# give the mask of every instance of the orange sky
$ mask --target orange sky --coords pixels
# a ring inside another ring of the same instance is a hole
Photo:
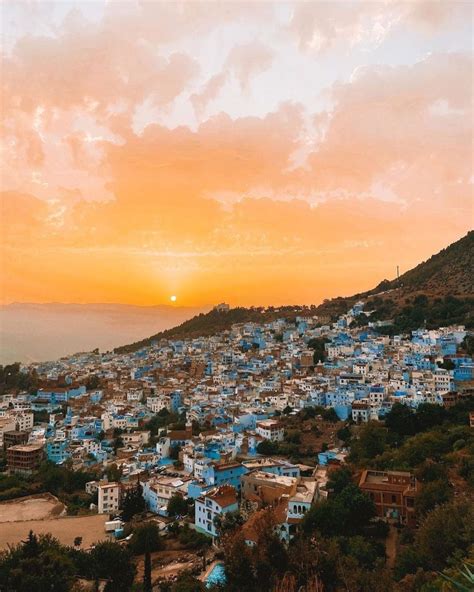
[[[125,2],[19,3],[3,6],[5,52],[2,57],[1,301],[164,303],[174,294],[181,305],[202,305],[225,300],[234,305],[308,303],[373,287],[382,279],[395,277],[397,263],[403,272],[466,233],[473,225],[472,53],[472,7],[468,3],[394,2],[254,3],[157,3]]]

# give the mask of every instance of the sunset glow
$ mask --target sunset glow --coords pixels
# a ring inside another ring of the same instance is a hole
[[[399,264],[401,273],[466,233],[473,223],[472,130],[472,6],[469,2],[396,1],[386,2],[217,3],[195,2],[17,2],[1,4],[6,41],[2,67],[2,114],[1,301],[112,302],[140,304],[175,303],[185,306],[227,301],[233,305],[309,303],[374,287],[383,277],[393,278]]]

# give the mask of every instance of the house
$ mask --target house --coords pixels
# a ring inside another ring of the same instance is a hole
[[[49,460],[57,464],[60,464],[70,457],[71,453],[68,451],[69,445],[69,441],[62,437],[56,437],[47,441],[46,446],[46,453],[48,460]]]
[[[192,430],[191,426],[186,426],[186,430],[172,430],[167,433],[167,438],[169,439],[171,448],[179,447],[183,447],[192,442]]]
[[[260,505],[268,505],[273,504],[285,494],[292,494],[296,493],[298,479],[293,477],[289,477],[261,471],[254,471],[247,474],[242,477],[242,496],[244,500],[256,502]]]
[[[306,512],[310,509],[315,500],[319,498],[319,492],[316,480],[311,479],[300,479],[292,493],[284,493],[270,505],[252,514],[249,519],[243,526],[243,532],[246,544],[253,547],[257,542],[258,538],[258,522],[261,518],[265,519],[265,514],[274,524],[275,530],[281,540],[287,543],[295,536]]]
[[[243,464],[249,472],[256,470],[291,477],[300,477],[300,470],[299,466],[292,463],[287,460],[271,458],[260,457],[255,459],[243,461]]]
[[[240,490],[241,486],[241,478],[247,471],[246,467],[240,463],[234,462],[220,464],[212,463],[208,468],[203,471],[202,476],[207,484],[218,486],[223,485],[232,485],[236,490]]]
[[[143,483],[143,495],[147,508],[152,512],[163,515],[167,515],[167,507],[170,500],[174,495],[179,495],[186,498],[189,481],[190,479],[164,476],[162,477],[156,477],[144,482]]]
[[[352,404],[352,420],[356,423],[365,423],[369,421],[371,413],[369,402],[366,400],[362,400],[358,401],[354,401]]]
[[[361,490],[369,495],[375,505],[377,514],[381,518],[392,520],[404,524],[412,528],[416,526],[415,512],[415,498],[420,488],[419,484],[412,473],[403,471],[386,471],[364,470],[359,481],[359,486]]]
[[[215,519],[228,512],[235,512],[239,509],[236,490],[232,486],[226,485],[212,489],[196,499],[195,506],[195,529],[213,537],[217,537],[217,532],[215,523]]]
[[[256,425],[256,433],[263,438],[267,440],[274,441],[283,441],[284,437],[284,430],[283,426],[280,422],[276,420],[268,419],[269,420],[258,421]]]
[[[121,487],[119,482],[107,482],[103,483],[100,483],[98,487],[98,514],[110,514],[115,513],[120,509],[121,503]]]

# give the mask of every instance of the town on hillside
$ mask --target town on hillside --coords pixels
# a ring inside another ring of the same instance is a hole
[[[130,353],[82,353],[46,363],[2,367],[0,407],[0,446],[3,454],[0,478],[0,546],[33,544],[24,539],[49,532],[62,544],[90,554],[103,542],[118,541],[122,547],[133,544],[136,531],[152,525],[158,535],[150,554],[137,550],[125,589],[109,573],[95,577],[108,590],[132,589],[132,580],[148,582],[148,589],[167,590],[184,578],[206,589],[253,590],[296,590],[302,576],[292,569],[291,549],[305,538],[308,546],[352,536],[339,551],[352,560],[354,569],[398,571],[399,578],[414,577],[423,564],[420,558],[400,564],[424,520],[438,507],[467,498],[473,483],[472,432],[474,425],[474,382],[473,337],[461,326],[414,330],[406,334],[385,335],[381,329],[392,321],[370,320],[371,311],[361,300],[336,319],[314,315],[238,324],[216,335],[160,341]],[[284,559],[284,571],[273,559],[263,586],[256,558],[272,539]],[[308,590],[336,590],[327,583],[343,576],[336,570],[329,576],[319,564],[304,577]],[[443,562],[424,566],[427,574],[444,568]],[[81,580],[85,590],[92,576],[85,574]],[[228,304],[219,304],[218,310],[228,312]]]

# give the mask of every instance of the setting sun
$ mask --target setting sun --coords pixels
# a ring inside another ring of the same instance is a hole
[[[177,298],[177,296],[175,295],[171,295],[170,298],[171,302],[174,302],[172,303],[176,302]]]

